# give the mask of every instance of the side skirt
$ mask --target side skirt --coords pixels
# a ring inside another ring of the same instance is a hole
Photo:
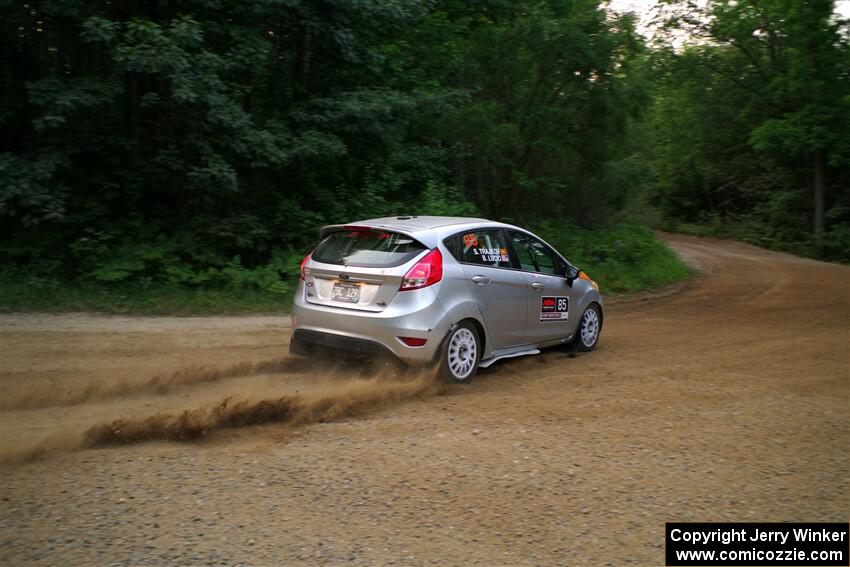
[[[479,362],[479,368],[487,368],[498,360],[528,355],[532,355],[539,354],[540,350],[536,348],[532,348],[526,350],[515,352],[498,355],[495,355],[489,359],[483,360]]]
[[[535,346],[517,347],[494,352],[490,358],[479,361],[479,368],[486,368],[498,361],[504,359],[522,356],[540,354],[539,348],[543,348],[560,344],[568,343],[573,337],[572,335],[566,338],[549,341]]]

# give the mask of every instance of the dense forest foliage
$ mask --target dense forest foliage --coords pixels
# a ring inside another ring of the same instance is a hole
[[[835,260],[850,261],[850,32],[847,21],[836,17],[832,0],[726,0],[711,3],[704,10],[686,3],[670,21],[674,29],[687,30],[691,45],[680,52],[662,48],[652,54],[654,103],[652,123],[655,175],[651,198],[672,219],[692,221],[756,243]]]
[[[830,259],[850,260],[850,53],[847,22],[836,19],[831,0],[715,0],[704,9],[673,3],[656,30],[654,45],[636,32],[634,15],[616,15],[594,0],[232,0],[136,1],[0,0],[0,125],[0,239],[4,278],[28,284],[169,285],[184,288],[244,286],[285,294],[301,257],[315,244],[316,228],[323,224],[393,214],[473,214],[542,228],[551,239],[583,246],[566,252],[592,261],[640,264],[653,236],[646,230],[621,223],[728,230],[743,238]],[[688,45],[673,49],[668,40],[687,31]]]

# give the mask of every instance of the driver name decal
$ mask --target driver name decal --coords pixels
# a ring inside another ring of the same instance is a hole
[[[483,262],[488,263],[493,263],[497,262],[504,263],[509,263],[510,261],[507,250],[506,248],[482,248],[473,248],[473,255],[481,257]]]
[[[565,321],[568,319],[569,297],[563,297],[543,296],[541,300],[540,321]]]

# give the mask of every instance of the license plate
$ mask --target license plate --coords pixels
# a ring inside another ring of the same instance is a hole
[[[360,286],[355,284],[341,283],[335,283],[332,292],[332,300],[355,303],[359,302],[360,290]]]

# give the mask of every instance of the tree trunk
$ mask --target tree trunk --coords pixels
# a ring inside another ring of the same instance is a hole
[[[814,164],[814,216],[813,229],[816,247],[820,251],[822,244],[824,224],[824,214],[825,172],[824,157],[822,151],[816,151],[813,156]]]
[[[306,29],[302,29],[299,33],[297,52],[297,67],[296,71],[298,80],[298,90],[302,98],[306,98],[309,91],[308,84],[310,80],[311,69],[313,49],[312,44],[312,35],[310,31]]]

